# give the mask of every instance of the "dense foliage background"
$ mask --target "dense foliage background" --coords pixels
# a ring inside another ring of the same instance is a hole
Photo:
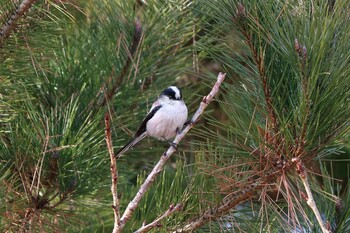
[[[111,232],[113,228],[112,196],[110,190],[110,163],[104,136],[104,116],[107,111],[112,119],[113,144],[117,150],[130,139],[158,94],[168,85],[176,85],[182,88],[184,98],[191,116],[214,83],[218,72],[226,72],[227,76],[216,102],[212,103],[200,120],[180,144],[177,152],[140,204],[124,231],[131,232],[141,227],[142,223],[152,221],[166,211],[172,203],[182,203],[183,209],[167,218],[154,232],[181,230],[204,232],[320,232],[320,227],[306,201],[303,181],[295,159],[302,162],[312,189],[317,206],[328,229],[333,232],[350,232],[350,192],[348,188],[349,167],[350,65],[350,6],[349,1],[220,0],[133,1],[91,0],[85,1],[0,0],[0,230],[4,232]],[[146,139],[118,161],[119,175],[119,189],[122,211],[134,195],[140,185],[169,144],[152,139]]]

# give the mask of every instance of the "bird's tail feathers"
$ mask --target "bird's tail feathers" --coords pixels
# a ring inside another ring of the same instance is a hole
[[[120,150],[115,153],[115,157],[118,159],[119,158],[127,151],[132,147],[135,145],[144,138],[146,137],[147,133],[147,131],[146,131],[140,135],[139,136],[135,138],[123,147]]]

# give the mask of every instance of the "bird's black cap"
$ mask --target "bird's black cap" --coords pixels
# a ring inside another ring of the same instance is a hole
[[[162,92],[161,95],[162,97],[162,95],[167,96],[170,98],[168,99],[178,100],[182,100],[182,93],[180,89],[175,86],[170,86]]]

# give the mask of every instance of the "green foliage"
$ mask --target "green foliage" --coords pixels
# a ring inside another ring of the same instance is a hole
[[[28,14],[17,23],[18,30],[5,40],[2,48],[1,79],[1,132],[0,159],[1,169],[10,171],[12,175],[4,177],[9,185],[4,191],[15,207],[10,214],[2,212],[1,229],[16,231],[20,229],[35,231],[45,226],[66,231],[79,231],[84,230],[85,223],[91,223],[85,230],[110,229],[113,224],[111,207],[109,160],[105,143],[103,118],[105,111],[111,111],[113,119],[114,146],[120,147],[136,128],[135,122],[140,122],[158,93],[168,85],[173,84],[191,67],[191,50],[189,42],[193,32],[190,8],[183,3],[164,4],[156,1],[149,7],[136,6],[133,2],[90,1],[81,5],[81,12],[68,5],[45,5],[43,1],[35,4],[29,9]],[[145,139],[145,145],[137,148],[125,159],[118,160],[120,176],[120,192],[125,194],[123,209],[135,191],[136,180],[142,170],[148,171],[163,148],[151,148]],[[145,211],[153,214],[146,218],[137,215],[133,222],[133,228],[140,226],[144,220],[149,221],[159,213],[152,210]],[[6,2],[7,16],[14,12],[14,6]],[[165,205],[158,205],[156,210],[166,210],[170,204],[170,198]],[[155,207],[144,202],[142,210]],[[101,221],[95,221],[95,217],[100,215]],[[160,187],[164,190],[165,184],[159,183]],[[150,196],[150,204],[156,201]],[[191,98],[194,93],[185,96]],[[6,22],[6,15],[2,15]]]
[[[220,103],[225,120],[208,115],[208,128],[195,129],[203,140],[198,143],[207,145],[204,163],[199,165],[216,180],[212,192],[220,190],[223,195],[237,192],[253,182],[257,182],[284,167],[280,177],[275,182],[268,179],[262,183],[267,186],[258,193],[260,202],[245,206],[237,214],[234,210],[222,220],[232,216],[227,229],[220,221],[218,227],[224,232],[230,229],[253,230],[252,223],[256,223],[255,231],[276,231],[284,229],[308,229],[319,232],[317,224],[312,226],[313,213],[305,203],[299,200],[302,183],[291,159],[299,157],[307,164],[308,168],[322,176],[326,176],[325,172],[317,171],[308,161],[333,153],[338,139],[348,132],[350,111],[349,98],[349,58],[347,54],[350,45],[348,41],[349,36],[348,5],[344,2],[336,2],[331,10],[327,1],[314,1],[306,3],[298,1],[234,1],[229,0],[217,2],[204,1],[214,30],[206,36],[213,38],[210,48],[204,43],[199,47],[203,52],[222,64],[231,79],[224,84],[225,90]],[[325,192],[320,192],[320,184],[312,179],[312,190],[320,193],[316,199],[322,214],[331,222],[335,219],[335,197],[327,197]],[[248,218],[249,225],[240,218],[244,212],[252,213],[255,218]],[[204,156],[201,151],[197,156]],[[332,193],[329,185],[327,191]],[[330,178],[322,178],[326,181]]]
[[[342,189],[331,179],[336,175],[321,166],[313,167],[315,159],[334,160],[339,150],[337,145],[347,141],[343,136],[348,133],[350,109],[350,70],[349,66],[350,36],[349,7],[346,1],[336,1],[332,8],[326,0],[309,1],[237,1],[233,0],[211,1],[107,1],[90,0],[73,3],[37,1],[17,23],[10,37],[6,38],[0,49],[0,202],[0,231],[15,231],[110,232],[113,227],[113,212],[111,206],[109,159],[104,139],[103,115],[109,111],[112,121],[113,144],[116,150],[130,139],[157,96],[166,86],[176,84],[183,88],[183,94],[191,114],[216,78],[207,69],[221,67],[228,73],[217,103],[212,104],[200,122],[178,147],[184,157],[176,156],[159,176],[136,210],[125,231],[137,230],[145,220],[147,224],[166,211],[171,204],[183,203],[183,209],[162,221],[164,227],[151,230],[160,232],[181,227],[202,216],[209,209],[215,209],[226,196],[239,193],[254,182],[259,183],[253,195],[203,226],[198,232],[225,232],[236,231],[269,232],[294,231],[319,232],[313,213],[302,198],[303,185],[292,161],[296,156],[305,163],[318,207],[335,232],[349,232],[349,189],[343,184]],[[118,161],[121,210],[125,208],[167,145],[147,138]],[[13,1],[0,0],[0,24],[4,24],[14,11]],[[275,171],[279,176],[270,178]],[[320,173],[318,178],[311,173]]]
[[[266,91],[270,92],[270,99],[278,126],[283,132],[287,140],[294,140],[306,132],[306,147],[310,150],[333,141],[335,136],[344,131],[349,114],[348,89],[348,71],[346,52],[349,48],[348,38],[347,21],[343,20],[345,3],[339,3],[335,5],[332,11],[327,10],[327,3],[322,1],[302,4],[302,9],[297,8],[297,4],[278,2],[243,2],[244,8],[241,16],[237,16],[237,4],[233,1],[223,1],[218,6],[210,5],[213,10],[213,18],[219,22],[218,30],[226,30],[229,26],[234,28],[241,37],[243,52],[237,53],[230,43],[218,43],[217,47],[207,50],[213,57],[222,62],[229,72],[233,73],[240,85],[227,85],[228,92],[225,96],[225,110],[231,110],[227,115],[233,122],[235,134],[242,132],[241,138],[246,138],[250,122],[259,124],[250,126],[252,137],[257,133],[256,126],[265,127],[264,118],[271,113],[266,112],[267,100],[264,91],[264,79],[266,79]],[[305,49],[305,55],[300,55],[296,48],[296,39],[300,50]],[[231,39],[229,34],[227,40]],[[328,114],[319,114],[324,112]]]

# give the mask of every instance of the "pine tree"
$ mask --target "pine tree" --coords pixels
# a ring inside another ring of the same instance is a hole
[[[329,165],[337,159],[342,146],[348,146],[350,79],[349,57],[350,43],[349,4],[345,1],[277,1],[273,0],[169,1],[81,1],[1,0],[0,15],[0,183],[0,229],[5,232],[79,232],[84,231],[111,232],[114,224],[110,183],[110,163],[105,138],[104,116],[111,116],[111,130],[114,149],[118,149],[130,139],[155,98],[165,87],[175,84],[181,87],[191,115],[214,83],[218,70],[227,74],[216,103],[210,103],[209,108],[178,147],[177,156],[173,157],[140,202],[123,232],[135,231],[165,213],[172,204],[180,203],[182,207],[163,220],[153,232],[182,231],[213,232],[322,232],[349,232],[350,196],[346,183],[338,184]],[[168,145],[151,139],[147,139],[117,161],[119,178],[118,189],[121,212],[125,208]],[[317,207],[311,205],[311,193]],[[315,219],[319,211],[321,219]]]

